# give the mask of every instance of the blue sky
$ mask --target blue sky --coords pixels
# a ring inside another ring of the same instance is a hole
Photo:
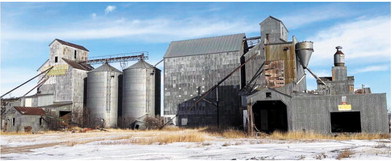
[[[376,3],[326,3],[316,2],[304,3],[291,2],[269,3],[263,2],[241,3],[120,3],[67,2],[69,3],[1,3],[1,90],[2,94],[36,74],[36,69],[42,65],[48,58],[49,50],[48,46],[51,41],[56,38],[82,45],[90,50],[90,57],[109,55],[140,51],[148,51],[151,65],[157,63],[165,53],[170,41],[239,33],[245,33],[249,37],[260,35],[259,23],[270,15],[282,20],[288,28],[290,37],[294,34],[299,41],[309,40],[314,42],[314,50],[309,67],[320,76],[330,76],[336,46],[343,46],[343,51],[346,55],[346,66],[348,66],[348,75],[355,75],[355,88],[360,88],[362,84],[372,88],[373,93],[387,93],[388,101],[388,108],[390,108],[390,15],[390,2]],[[14,92],[10,96],[21,96],[36,84],[31,83]],[[307,75],[308,89],[316,89],[315,80]],[[157,67],[162,68],[162,63]],[[135,62],[129,62],[130,66]]]

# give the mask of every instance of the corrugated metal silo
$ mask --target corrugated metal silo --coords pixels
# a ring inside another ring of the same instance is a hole
[[[87,78],[87,102],[86,106],[88,110],[89,114],[87,119],[89,119],[90,126],[94,127],[98,126],[109,127],[117,127],[118,109],[118,91],[119,83],[118,78],[121,73],[122,72],[106,63],[101,66],[89,72]]]
[[[122,114],[123,126],[129,128],[138,128],[137,122],[143,122],[146,116],[154,116],[160,113],[160,70],[142,60],[129,67],[123,71],[123,95]]]

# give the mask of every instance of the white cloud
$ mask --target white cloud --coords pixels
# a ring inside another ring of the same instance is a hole
[[[368,63],[373,62],[371,63],[389,62],[390,58],[390,17],[372,17],[367,19],[358,19],[353,21],[340,24],[318,32],[314,36],[308,37],[306,40],[314,41],[314,49],[315,51],[312,56],[309,67],[318,66],[333,65],[329,63],[327,64],[324,62],[327,60],[332,62],[333,58],[333,55],[336,51],[335,46],[343,46],[343,51],[345,54],[346,62],[355,64],[360,62],[362,65]]]
[[[294,11],[295,13],[296,14],[291,14],[287,16],[283,16],[281,19],[289,30],[298,28],[314,23],[326,20],[341,18],[350,16],[353,13],[345,9],[344,9],[338,6],[332,5],[327,5],[327,6],[312,8],[302,8],[298,11]],[[340,12],[335,12],[338,11]]]
[[[105,10],[105,14],[107,14],[114,11],[116,8],[116,6],[110,5],[108,6],[107,6]]]
[[[1,79],[0,77],[1,85],[1,92],[0,94],[2,95],[14,88],[38,74],[35,70],[36,69],[17,67],[5,67],[1,69]],[[5,98],[22,96],[30,90],[36,85],[37,81],[37,79],[35,79],[30,82],[22,86],[9,94],[5,96]],[[33,94],[37,91],[33,91],[28,94]]]
[[[91,16],[94,20],[97,16],[97,14],[96,13],[92,13]]]
[[[54,28],[52,30],[40,31],[28,31],[24,30],[16,31],[8,31],[4,33],[3,37],[6,41],[7,39],[26,40],[41,40],[49,41],[54,38],[71,39],[94,39],[117,38],[129,38],[136,41],[159,42],[167,42],[175,40],[215,35],[233,34],[247,32],[257,32],[258,28],[257,24],[253,25],[249,25],[247,22],[241,21],[228,21],[216,19],[209,19],[209,20],[198,18],[191,18],[180,20],[166,19],[160,18],[156,19],[130,20],[123,18],[116,19],[106,19],[99,22],[87,22],[81,23],[77,28],[73,27]]]
[[[384,71],[388,71],[386,70],[390,69],[389,65],[385,64],[383,65],[379,65],[367,66],[362,68],[356,69],[354,69],[352,73],[355,74],[360,73],[371,72]]]

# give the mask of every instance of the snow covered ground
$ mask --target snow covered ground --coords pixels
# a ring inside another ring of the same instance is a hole
[[[368,140],[349,140],[345,141],[327,140],[277,140],[248,138],[234,139],[229,139],[216,136],[211,136],[207,141],[201,142],[178,142],[160,145],[158,143],[150,145],[143,145],[127,143],[126,141],[132,138],[137,137],[134,132],[107,132],[75,133],[65,132],[61,133],[36,134],[32,135],[2,135],[0,140],[1,146],[1,160],[67,160],[71,159],[76,160],[102,159],[107,160],[167,160],[171,159],[190,160],[272,160],[290,160],[309,159],[313,160],[320,159],[337,159],[340,154],[344,151],[348,151],[353,154],[341,159],[386,160],[390,160],[391,156],[390,139]]]

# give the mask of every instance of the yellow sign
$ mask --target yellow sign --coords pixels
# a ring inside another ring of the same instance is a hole
[[[341,111],[348,111],[352,110],[352,108],[350,104],[341,104],[343,105],[338,105],[338,110]]]
[[[47,75],[50,76],[65,75],[68,69],[68,65],[66,64],[59,64],[61,65],[56,65],[51,69]],[[43,71],[51,67],[49,66],[45,68],[44,67]]]

